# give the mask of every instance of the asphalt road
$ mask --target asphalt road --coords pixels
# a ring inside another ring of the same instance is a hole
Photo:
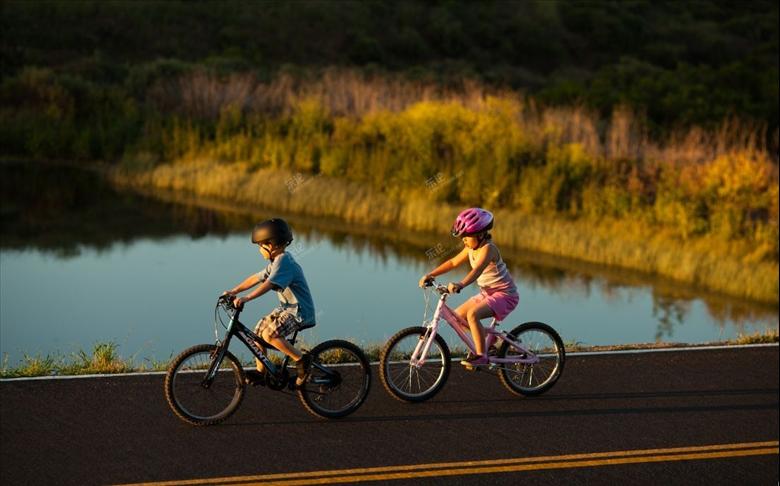
[[[376,484],[740,484],[778,484],[778,346],[769,347],[568,357],[563,376],[553,389],[538,398],[513,397],[490,373],[467,373],[456,364],[444,390],[428,403],[409,405],[389,398],[374,371],[371,393],[363,407],[348,418],[329,422],[309,416],[293,395],[251,387],[239,411],[224,424],[205,428],[188,427],[171,413],[163,396],[163,376],[121,376],[87,379],[0,381],[0,485],[69,484],[78,485],[200,480],[198,484],[251,484],[282,480],[286,484],[347,481]]]

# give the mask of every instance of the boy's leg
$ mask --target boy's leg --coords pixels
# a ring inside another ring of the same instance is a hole
[[[266,326],[268,325],[269,319],[268,317],[265,317],[259,321],[254,331],[258,335],[265,339]],[[259,359],[255,358],[256,365],[256,369],[261,373],[265,371],[265,368],[263,364]],[[258,344],[264,355],[268,352],[266,347],[258,343]]]
[[[261,373],[265,371],[265,369],[263,363],[259,359],[255,358],[256,366],[257,371],[261,372]],[[267,350],[264,346],[259,346],[264,354],[267,354]]]
[[[269,329],[264,329],[262,335],[263,339],[280,351],[291,358],[296,361],[300,360],[302,354],[283,337],[278,335]]]
[[[262,337],[279,350],[294,360],[296,364],[297,372],[297,376],[295,382],[296,386],[301,386],[305,381],[308,375],[309,369],[311,365],[311,356],[308,354],[304,355],[288,342],[284,337],[268,330],[266,338],[266,334]]]
[[[480,324],[480,320],[489,317],[493,316],[493,312],[485,301],[481,303],[470,308],[467,312],[467,319],[475,346],[475,350],[478,355],[485,355],[485,348],[484,350],[485,339],[484,330]]]

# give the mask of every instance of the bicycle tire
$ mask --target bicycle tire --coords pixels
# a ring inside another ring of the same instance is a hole
[[[449,348],[441,336],[437,334],[431,345],[426,363],[421,367],[413,367],[409,361],[417,340],[424,338],[428,329],[423,326],[404,328],[389,339],[380,356],[380,377],[384,387],[390,395],[398,400],[408,402],[421,402],[429,399],[438,393],[447,381],[451,365]],[[419,380],[428,377],[433,378],[433,383],[423,388]],[[409,381],[408,388],[401,383],[401,377],[405,383],[407,369]],[[420,337],[407,343],[405,339],[416,335]],[[421,387],[418,391],[412,392],[415,382]],[[438,347],[439,352],[433,351],[434,347]]]
[[[517,395],[526,396],[534,396],[542,394],[551,388],[561,376],[565,362],[565,349],[561,338],[551,326],[540,322],[528,322],[518,326],[509,333],[514,339],[531,346],[531,350],[541,356],[540,361],[534,364],[521,364],[505,365],[500,368],[499,376],[502,383],[509,391]],[[515,349],[508,342],[504,342],[498,352],[499,357],[506,358],[508,353]],[[522,384],[527,377],[528,386]],[[547,373],[539,378],[541,372]]]
[[[297,390],[299,399],[309,413],[319,417],[332,419],[346,416],[354,412],[363,404],[370,390],[371,378],[370,364],[362,350],[351,342],[340,340],[331,340],[319,344],[311,350],[312,364],[307,380]],[[335,372],[338,378],[334,380],[331,375],[318,368],[317,363],[331,372]]]
[[[173,412],[182,420],[192,425],[199,426],[213,425],[224,421],[237,410],[243,399],[245,388],[245,376],[241,365],[237,358],[227,350],[217,374],[209,389],[202,387],[201,382],[218,346],[211,344],[201,344],[186,349],[175,358],[167,371],[164,386],[166,399]]]

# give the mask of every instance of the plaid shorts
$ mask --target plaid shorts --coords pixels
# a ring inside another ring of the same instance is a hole
[[[269,314],[260,320],[255,327],[255,333],[260,336],[265,329],[269,330],[272,338],[281,337],[286,337],[290,335],[301,328],[301,319],[293,312],[284,309],[276,308]]]

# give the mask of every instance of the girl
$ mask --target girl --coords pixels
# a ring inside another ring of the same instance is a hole
[[[460,363],[467,366],[488,365],[488,359],[484,348],[485,344],[484,331],[479,320],[489,317],[494,317],[498,320],[503,320],[518,304],[519,298],[515,284],[488,232],[493,226],[493,216],[490,212],[480,208],[471,208],[461,212],[456,219],[451,230],[452,236],[461,238],[465,247],[459,254],[443,263],[421,278],[419,284],[422,288],[429,279],[450,271],[468,260],[472,269],[460,282],[449,283],[448,290],[452,293],[456,293],[476,280],[481,292],[454,310],[461,318],[467,321],[475,344],[476,355],[469,355]]]

